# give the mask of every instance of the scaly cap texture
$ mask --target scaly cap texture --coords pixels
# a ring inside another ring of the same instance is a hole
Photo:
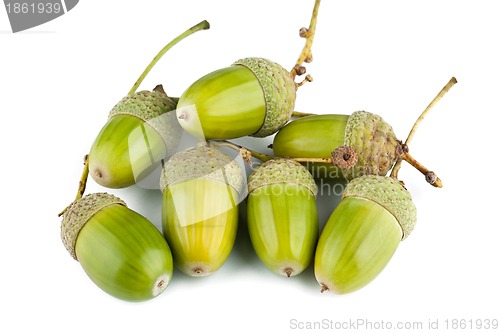
[[[238,162],[233,159],[218,149],[212,146],[207,146],[204,142],[196,146],[174,154],[164,165],[160,180],[160,188],[163,192],[166,187],[181,181],[198,178],[207,178],[219,181],[227,184],[233,187],[240,196],[245,195],[243,171]]]
[[[255,75],[259,81],[264,93],[266,104],[266,114],[263,126],[255,133],[251,136],[260,137],[265,137],[275,133],[289,121],[294,108],[296,96],[297,85],[292,78],[290,73],[279,64],[263,58],[252,57],[238,60],[233,65],[241,65],[250,69]]]
[[[269,184],[288,183],[297,184],[306,187],[315,197],[317,193],[317,189],[315,181],[309,171],[301,164],[291,159],[283,158],[275,158],[265,162],[255,169],[249,177],[248,180],[248,191],[249,193],[258,188]]]
[[[167,112],[175,110],[177,105],[176,101],[169,98],[165,93],[157,91],[141,91],[133,94],[125,96],[122,100],[115,105],[108,115],[108,119],[118,114],[122,114],[138,117],[154,129],[164,140],[168,147],[170,142],[174,142],[181,134],[181,128],[176,118],[175,112],[167,114]]]
[[[403,232],[402,240],[409,236],[413,230],[416,223],[416,208],[412,200],[411,193],[396,179],[389,177],[370,175],[365,175],[351,180],[347,185],[343,193],[342,198],[351,197],[359,197],[367,199],[377,203],[386,208],[397,220],[400,225]]]
[[[82,198],[71,203],[63,214],[63,219],[61,225],[61,237],[64,245],[68,251],[75,260],[78,260],[76,255],[75,248],[76,243],[79,232],[91,217],[103,208],[116,204],[120,204],[126,206],[125,202],[118,198],[108,193],[93,193],[87,195]]]
[[[392,127],[379,116],[365,111],[358,111],[351,114],[347,122],[344,137],[344,144],[353,147],[356,151],[358,156],[358,160],[355,166],[347,172],[346,179],[352,179],[364,175],[386,175],[395,162],[398,156],[402,155],[402,144],[397,139]]]

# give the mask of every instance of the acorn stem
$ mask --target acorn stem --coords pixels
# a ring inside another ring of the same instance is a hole
[[[352,147],[344,146],[337,147],[332,153],[332,157],[328,158],[300,157],[278,157],[261,153],[247,148],[241,145],[224,140],[220,140],[215,143],[216,146],[223,146],[228,147],[239,152],[241,157],[251,166],[252,164],[251,158],[254,157],[264,162],[276,158],[286,158],[301,163],[322,163],[331,165],[342,169],[347,170],[354,166],[357,161],[358,157],[355,151]]]
[[[84,166],[81,177],[79,183],[79,185],[77,193],[75,200],[78,200],[82,198],[84,194],[86,187],[89,172],[88,155],[87,153],[84,157]]]
[[[331,158],[315,158],[309,157],[305,158],[295,157],[290,159],[300,163],[322,163],[329,164],[335,167],[337,167],[343,170],[348,170],[352,168],[356,163],[358,159],[358,156],[356,152],[352,147],[348,146],[339,146],[331,154]]]
[[[306,41],[301,53],[296,63],[293,68],[290,72],[293,79],[297,76],[297,72],[299,68],[301,68],[304,61],[310,62],[312,60],[312,56],[311,49],[315,33],[320,2],[320,0],[315,0],[315,4],[313,10],[310,22],[309,28],[304,28],[300,29],[300,36],[306,39]]]
[[[293,113],[292,111],[292,116],[290,117],[295,118],[301,118],[314,115],[318,115],[313,113],[308,113],[296,111],[294,111]]]
[[[159,52],[153,59],[145,69],[135,83],[131,89],[128,94],[130,95],[134,94],[144,79],[150,71],[153,68],[163,55],[180,41],[194,33],[201,30],[205,30],[210,28],[209,23],[205,20],[204,20],[184,32],[178,36],[160,50]]]
[[[418,127],[424,119],[427,114],[450,89],[457,83],[457,79],[453,76],[449,81],[440,91],[424,110],[415,122],[412,128],[409,133],[404,145],[408,146],[413,138],[415,134]]]
[[[266,161],[270,160],[274,158],[274,156],[269,155],[258,152],[247,148],[241,145],[236,144],[229,141],[223,140],[218,140],[220,141],[216,141],[215,145],[218,146],[222,147],[222,146],[231,148],[239,152],[244,161],[248,163],[251,167],[252,163],[251,158],[254,157],[262,161]]]
[[[81,177],[79,183],[79,185],[75,201],[80,199],[83,197],[86,187],[88,177],[89,173],[88,157],[87,153],[84,157],[84,166]],[[58,214],[58,217],[62,216],[65,212],[66,212],[67,208],[67,206],[63,211]]]
[[[409,133],[404,145],[407,151],[400,156],[397,160],[391,172],[390,176],[397,179],[399,170],[401,169],[402,160],[405,160],[415,167],[426,176],[426,180],[432,185],[436,187],[442,187],[441,181],[435,174],[424,167],[418,162],[414,159],[408,154],[408,147],[414,136],[418,127],[424,119],[429,112],[450,89],[457,83],[457,79],[453,76],[444,87],[440,91],[429,104],[417,119],[414,124]],[[417,164],[412,163],[416,162]]]
[[[331,158],[304,158],[297,157],[293,158],[290,158],[300,163],[308,162],[311,163],[320,163],[331,164],[332,160]]]
[[[404,160],[414,167],[424,175],[427,182],[433,186],[436,187],[441,188],[442,186],[442,182],[438,176],[432,171],[431,171],[424,166],[414,158],[407,151],[400,156],[401,160]]]

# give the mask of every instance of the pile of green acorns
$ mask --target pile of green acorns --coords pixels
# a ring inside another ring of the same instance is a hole
[[[236,239],[240,203],[246,200],[248,231],[257,256],[274,273],[289,277],[299,274],[312,264],[321,290],[342,294],[352,292],[368,284],[383,270],[401,241],[412,232],[416,219],[416,210],[409,192],[395,176],[385,176],[407,153],[407,148],[395,135],[391,127],[379,116],[362,111],[348,115],[314,115],[292,118],[298,85],[294,74],[276,63],[262,58],[244,58],[225,68],[211,72],[188,87],[179,98],[170,98],[160,86],[151,91],[134,92],[122,99],[111,111],[107,122],[95,139],[86,160],[83,183],[89,173],[95,182],[107,188],[118,189],[136,184],[159,168],[159,187],[162,192],[162,232],[144,217],[131,209],[120,199],[108,193],[83,194],[82,184],[77,198],[62,213],[61,235],[64,245],[98,287],[116,298],[131,301],[144,301],[159,295],[170,283],[174,266],[189,276],[205,276],[218,271],[230,254]],[[348,181],[339,204],[320,232],[316,202],[317,186],[310,168],[320,164],[328,167],[331,173]],[[238,150],[248,159],[249,154],[265,161],[253,169],[247,180],[245,168],[221,149],[221,145],[232,145],[228,140],[249,136],[265,138],[274,135],[273,155],[258,154],[242,147]],[[198,143],[187,149],[178,150],[180,139],[184,131],[198,139]]]

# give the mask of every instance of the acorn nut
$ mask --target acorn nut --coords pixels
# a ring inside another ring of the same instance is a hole
[[[167,243],[161,233],[151,222],[141,215],[128,208],[122,200],[108,193],[93,193],[73,202],[64,212],[61,227],[61,238],[66,248],[75,260],[79,261],[85,272],[98,287],[109,294],[117,298],[128,301],[144,301],[152,299],[162,293],[169,284],[173,271],[173,262],[171,252]]]
[[[274,138],[272,146],[275,156],[289,157],[329,158],[335,149],[342,146],[352,147],[356,153],[357,160],[353,166],[347,169],[330,166],[326,168],[317,164],[308,165],[315,178],[341,178],[349,180],[364,175],[386,175],[403,151],[402,143],[397,138],[391,126],[378,115],[364,111],[358,111],[349,115],[313,115],[291,121],[278,132]]]
[[[229,67],[217,70],[206,75],[194,82],[180,97],[177,108],[177,116],[182,128],[195,137],[208,140],[217,139],[230,139],[246,136],[265,137],[274,133],[290,119],[295,103],[297,86],[290,73],[280,65],[267,59],[254,57],[238,60]]]
[[[204,276],[213,273],[222,266],[230,254],[234,244],[238,225],[238,205],[246,194],[242,167],[236,161],[216,148],[201,143],[197,146],[174,154],[164,165],[160,180],[160,187],[163,193],[162,214],[162,223],[164,236],[171,247],[175,264],[184,273],[191,276]]]
[[[176,100],[168,97],[159,86],[153,91],[141,91],[125,97],[115,105],[109,114],[108,120],[94,141],[89,154],[89,168],[92,178],[100,185],[109,188],[120,188],[127,187],[136,183],[148,176],[154,169],[160,166],[160,161],[172,155],[180,141],[181,128],[175,117]]]
[[[262,262],[274,273],[290,277],[299,274],[310,265],[313,260],[318,234],[318,213],[315,199],[317,190],[313,177],[303,165],[290,159],[279,158],[269,160],[256,168],[249,177],[248,182],[247,220],[249,233],[254,250]]]
[[[89,155],[89,167],[92,178],[100,185],[110,188],[121,188],[130,186],[144,179],[160,166],[161,160],[170,157],[177,149],[180,142],[181,128],[173,111],[177,105],[178,98],[169,98],[165,93],[162,86],[158,85],[153,91],[136,91],[147,75],[163,55],[180,41],[198,31],[210,28],[209,22],[204,20],[183,32],[162,48],[141,74],[126,97],[116,104],[109,114],[108,121],[99,133],[92,146]],[[157,186],[158,180],[153,184]]]
[[[401,241],[410,235],[416,223],[416,209],[410,194],[398,180],[390,177],[367,175],[355,179],[349,182],[345,189],[340,202],[331,215],[320,235],[315,255],[314,268],[315,276],[322,288],[322,292],[328,290],[338,294],[342,294],[352,292],[365,286],[378,276],[391,259]]]

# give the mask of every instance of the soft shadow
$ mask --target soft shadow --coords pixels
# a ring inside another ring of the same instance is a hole
[[[236,261],[238,265],[246,266],[247,267],[256,265],[260,262],[253,248],[248,230],[247,219],[247,200],[243,200],[239,206],[239,220],[238,229],[234,246],[231,255],[229,259]]]

